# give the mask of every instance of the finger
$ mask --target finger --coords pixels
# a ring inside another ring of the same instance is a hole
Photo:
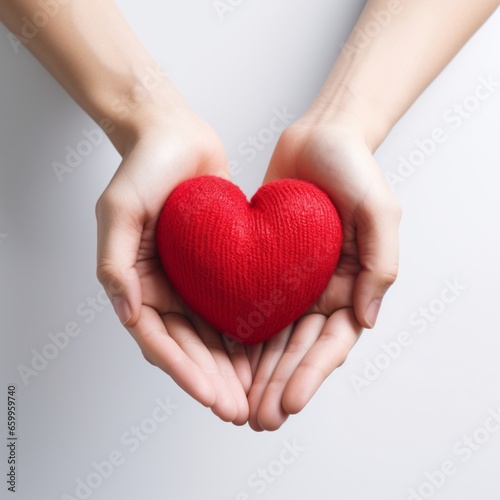
[[[124,193],[117,193],[106,190],[99,200],[96,206],[96,213],[98,234],[97,247],[97,276],[106,291],[121,322],[127,326],[132,326],[138,320],[141,306],[141,288],[139,278],[135,266],[142,233],[142,222],[140,218],[141,208],[134,202],[134,198]]]
[[[245,391],[240,381],[232,363],[224,347],[221,336],[211,327],[196,316],[192,320],[194,326],[200,338],[210,353],[217,366],[217,371],[212,374],[217,399],[212,411],[221,418],[226,421],[230,421],[236,425],[242,425],[246,423],[248,419],[248,404]]]
[[[136,267],[142,288],[142,303],[155,309],[159,314],[174,313],[178,313],[182,315],[187,315],[189,310],[178,296],[175,290],[169,281],[159,260],[153,258],[137,262]]]
[[[215,400],[210,409],[220,418],[224,421],[231,422],[236,418],[238,411],[236,402],[229,387],[226,379],[220,370],[215,357],[219,357],[219,351],[225,352],[213,329],[211,332],[208,328],[203,328],[195,329],[191,323],[183,316],[173,314],[169,314],[164,317],[164,322],[168,332],[172,338],[187,356],[190,359],[203,371],[208,378],[215,393]]]
[[[173,315],[164,322],[155,310],[147,306],[143,306],[138,320],[133,327],[129,327],[128,329],[138,344],[146,359],[169,375],[180,387],[192,397],[206,407],[212,407],[216,402],[216,393],[212,383],[203,368],[205,364],[204,359],[203,346],[196,346],[197,341],[200,345],[202,343],[188,322],[177,315]],[[184,345],[190,337],[193,344],[190,354],[197,349],[199,353],[195,356],[188,356],[170,334],[185,338]]]
[[[239,379],[245,393],[247,395],[252,383],[253,376],[250,363],[245,346],[230,339],[224,335],[222,337],[223,344],[227,354],[234,368],[235,373]]]
[[[259,426],[265,430],[272,431],[276,430],[285,422],[289,415],[284,409],[282,402],[284,390],[291,377],[308,351],[313,347],[321,332],[325,324],[326,320],[325,316],[318,314],[311,314],[302,318],[296,326],[276,367],[274,370],[263,395],[258,410],[258,414],[257,418]]]
[[[344,362],[347,356],[359,337],[362,329],[356,319],[354,312],[351,308],[345,308],[334,313],[326,322],[316,342],[303,358],[289,380],[284,390],[282,402],[284,411],[290,414],[295,414],[301,411],[309,401],[327,377]]]
[[[328,317],[335,311],[342,308],[351,306],[354,286],[354,279],[360,271],[360,268],[357,256],[348,255],[346,252],[340,256],[338,265],[333,275],[330,279],[326,287],[316,302],[308,311],[308,313],[319,313]]]
[[[393,284],[397,276],[398,270],[399,240],[398,230],[401,214],[399,203],[389,187],[374,186],[363,202],[359,209],[356,221],[359,258],[361,270],[356,279],[353,298],[355,314],[362,327],[370,328],[374,326],[382,300],[389,287]]]
[[[262,342],[254,345],[246,346],[246,350],[250,365],[252,376],[252,380],[254,379],[257,371],[261,356],[264,350],[265,343]]]
[[[259,362],[252,386],[248,395],[249,411],[249,423],[251,428],[257,431],[263,430],[258,421],[258,411],[262,397],[271,378],[274,370],[278,363],[286,347],[292,331],[292,325],[291,325],[266,342]]]

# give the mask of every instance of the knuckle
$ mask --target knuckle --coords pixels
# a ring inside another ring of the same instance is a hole
[[[337,369],[343,366],[345,363],[347,359],[348,355],[348,353],[347,353],[340,355],[337,359],[336,365],[336,369]]]
[[[120,278],[115,269],[114,266],[108,263],[102,263],[97,267],[96,274],[97,278],[99,282],[103,285],[107,292],[112,296],[119,295],[123,287]]]
[[[127,196],[121,192],[108,186],[96,202],[95,211],[96,217],[98,221],[105,218],[114,213],[119,214],[126,213],[135,202],[135,201],[131,196]]]
[[[153,359],[151,355],[147,352],[141,349],[142,355],[145,360],[146,361],[153,366],[156,366],[156,364]]]
[[[293,335],[292,337],[286,346],[286,353],[289,355],[293,356],[297,356],[298,355],[303,356],[307,350],[307,348],[303,341],[294,340]]]
[[[399,267],[397,263],[396,263],[391,266],[378,271],[376,274],[379,282],[385,287],[389,287],[396,281],[398,274],[398,269]]]

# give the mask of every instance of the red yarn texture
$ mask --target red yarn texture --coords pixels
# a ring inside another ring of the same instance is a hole
[[[311,183],[290,179],[271,182],[261,187],[249,202],[238,186],[226,180],[212,176],[203,176],[183,182],[172,192],[162,211],[157,228],[158,250],[168,278],[186,304],[220,332],[241,343],[249,345],[265,341],[296,320],[315,302],[328,283],[338,263],[342,242],[342,227],[337,211],[326,194]]]

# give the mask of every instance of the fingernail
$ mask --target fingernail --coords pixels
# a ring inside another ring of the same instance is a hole
[[[365,315],[365,319],[370,326],[371,328],[375,325],[380,308],[381,304],[381,299],[374,299],[370,304],[366,310]]]
[[[112,299],[112,304],[115,311],[121,323],[124,324],[128,322],[131,316],[131,310],[127,300],[121,297],[116,297]]]

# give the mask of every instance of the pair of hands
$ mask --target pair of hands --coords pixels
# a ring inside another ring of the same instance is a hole
[[[343,222],[344,242],[339,265],[323,294],[304,316],[265,343],[246,347],[227,340],[185,306],[167,280],[156,250],[155,231],[160,212],[171,191],[182,181],[201,175],[216,175],[229,179],[228,162],[222,143],[213,129],[184,105],[171,117],[149,125],[133,141],[124,154],[120,167],[97,203],[96,211],[98,226],[98,277],[108,294],[121,321],[136,341],[147,360],[171,376],[179,386],[223,420],[239,425],[247,423],[256,431],[278,429],[290,415],[301,411],[330,373],[343,363],[364,327],[373,327],[384,294],[396,278],[398,263],[398,227],[400,215],[399,205],[362,138],[347,127],[326,125],[305,116],[284,131],[273,154],[264,182],[285,178],[297,178],[313,182],[325,191],[335,203]]]

